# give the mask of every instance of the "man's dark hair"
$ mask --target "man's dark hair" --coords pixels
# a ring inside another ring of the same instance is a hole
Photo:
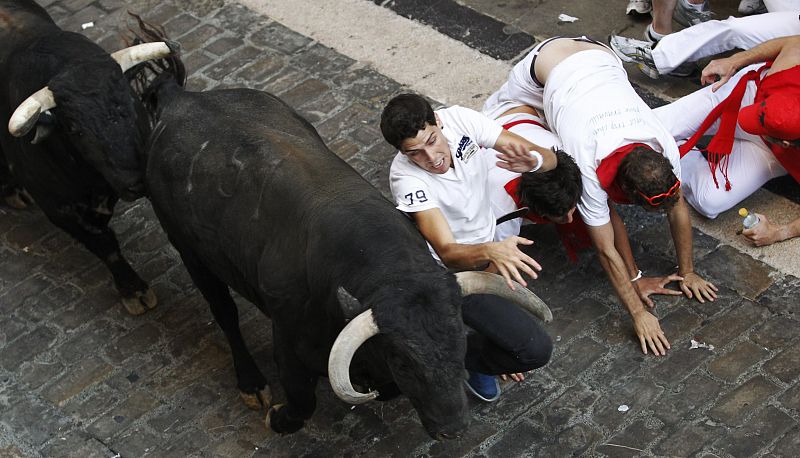
[[[621,162],[616,177],[616,181],[624,193],[634,204],[646,207],[668,210],[678,202],[680,193],[676,192],[670,196],[663,199],[659,205],[655,206],[651,205],[644,196],[656,196],[667,192],[674,186],[678,179],[673,172],[672,165],[664,155],[648,147],[640,146],[633,149]]]
[[[561,150],[556,150],[557,166],[551,170],[539,173],[523,173],[517,191],[521,205],[529,207],[534,214],[541,216],[561,217],[566,215],[577,203],[582,191],[581,173],[573,158]]]
[[[415,138],[420,130],[424,129],[426,124],[436,125],[436,119],[431,105],[422,97],[416,94],[400,94],[389,101],[382,113],[380,125],[381,131],[386,141],[398,149],[403,141],[409,138]]]

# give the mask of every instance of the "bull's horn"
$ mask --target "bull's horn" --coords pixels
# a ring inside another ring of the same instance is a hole
[[[30,96],[18,106],[9,120],[8,129],[11,134],[16,137],[21,137],[28,133],[35,125],[41,113],[55,107],[56,105],[53,94],[48,87],[44,87]]]
[[[457,272],[456,277],[462,292],[464,296],[472,294],[490,294],[502,297],[517,304],[545,322],[550,322],[553,318],[552,313],[547,305],[536,295],[527,288],[514,281],[515,286],[515,290],[511,290],[501,276],[492,273],[473,271]]]
[[[378,391],[372,391],[366,394],[357,392],[352,385],[349,374],[350,363],[357,349],[369,338],[380,333],[373,317],[371,308],[360,314],[346,325],[335,341],[330,352],[328,366],[328,373],[331,386],[338,397],[346,402],[353,404],[361,404],[376,399],[378,395]]]
[[[165,42],[153,42],[151,43],[145,43],[133,46],[114,52],[111,56],[120,66],[123,73],[129,69],[143,62],[169,56],[172,52],[171,47]]]

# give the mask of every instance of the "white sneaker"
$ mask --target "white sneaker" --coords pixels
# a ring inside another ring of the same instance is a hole
[[[629,0],[626,10],[626,14],[630,14],[633,12],[640,14],[646,14],[652,11],[652,0]]]
[[[767,9],[763,1],[764,0],[741,0],[738,6],[738,11],[740,14],[747,15],[758,14],[767,12]]]

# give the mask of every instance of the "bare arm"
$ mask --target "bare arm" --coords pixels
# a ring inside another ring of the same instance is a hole
[[[703,303],[705,299],[715,301],[717,288],[694,272],[693,267],[693,250],[691,224],[688,208],[681,193],[678,202],[666,213],[670,226],[670,230],[675,246],[679,269],[677,274],[683,278],[680,284],[681,289],[688,298],[696,297],[699,302]]]
[[[500,274],[505,278],[510,288],[514,289],[511,279],[515,280],[525,286],[527,285],[520,272],[520,270],[534,279],[538,277],[536,271],[540,271],[541,267],[535,260],[519,250],[518,245],[532,245],[533,241],[520,237],[511,237],[501,242],[490,242],[475,244],[463,244],[457,243],[445,218],[437,207],[412,214],[423,236],[431,245],[445,264],[449,267],[460,269],[474,269],[479,268],[488,263],[492,263]]]
[[[742,233],[754,246],[763,246],[800,236],[800,217],[784,225],[776,224],[771,222],[766,215],[755,213],[762,220],[755,227],[746,230]]]
[[[655,355],[665,355],[670,345],[659,325],[657,318],[647,311],[632,285],[629,273],[622,258],[614,246],[614,230],[610,222],[600,226],[588,226],[588,232],[597,251],[599,259],[611,282],[620,300],[632,317],[636,333],[639,338],[642,351],[646,354],[649,347]]]
[[[776,72],[787,69],[800,64],[800,35],[778,38],[767,41],[749,50],[739,52],[726,58],[712,60],[704,69],[701,76],[701,84],[713,83],[720,78],[712,87],[712,91],[715,91],[740,69],[751,64],[773,60],[770,72]]]
[[[500,160],[497,165],[502,168],[520,173],[530,172],[537,165],[538,161],[529,154],[529,151],[536,151],[542,155],[543,162],[537,172],[543,172],[551,170],[557,166],[557,158],[551,149],[539,146],[512,132],[504,129],[493,147],[500,152],[497,156]]]

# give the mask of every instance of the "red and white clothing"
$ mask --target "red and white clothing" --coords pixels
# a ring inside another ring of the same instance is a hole
[[[585,224],[592,226],[599,226],[610,222],[608,186],[600,183],[613,181],[613,175],[610,179],[598,177],[598,170],[613,169],[607,161],[619,160],[624,153],[613,154],[618,150],[633,144],[643,144],[665,155],[672,165],[674,174],[680,179],[681,173],[677,146],[673,138],[631,86],[620,60],[612,53],[600,50],[586,50],[569,56],[553,68],[544,89],[544,103],[545,117],[562,142],[565,152],[573,157],[581,170],[583,191],[578,207]]]
[[[800,34],[800,1],[796,1],[793,11],[773,12],[743,17],[730,17],[724,20],[707,21],[664,36],[652,51],[653,60],[660,74],[668,74],[684,62],[697,60],[737,48],[747,50],[771,39]]]
[[[497,160],[493,150],[485,150],[494,146],[503,128],[477,111],[458,106],[435,111],[442,124],[442,131],[449,145],[452,157],[452,166],[445,174],[433,174],[421,168],[399,151],[390,166],[390,188],[399,210],[410,213],[439,208],[447,221],[457,243],[474,244],[493,241],[496,217],[491,207],[487,190],[488,171]],[[430,251],[436,259],[440,259],[429,244]]]
[[[539,117],[528,113],[515,113],[497,118],[496,122],[502,125],[507,130],[516,134],[541,147],[548,148],[555,146],[560,148],[561,144],[557,136],[547,129],[545,121]],[[520,179],[521,174],[498,167],[494,161],[489,169],[488,180],[488,190],[493,212],[498,217],[508,214],[518,209],[517,203],[508,192],[507,186],[509,182]],[[512,236],[518,235],[523,221],[522,217],[512,219],[496,226],[494,241],[500,241]]]
[[[690,151],[681,159],[684,176],[682,189],[687,202],[703,215],[713,219],[722,212],[731,208],[758,189],[769,180],[787,174],[787,167],[794,171],[793,176],[800,181],[800,151],[796,148],[784,148],[767,142],[760,137],[746,132],[737,124],[733,133],[733,141],[725,172],[717,166],[712,177],[709,163],[696,148]],[[668,105],[656,109],[655,113],[676,139],[686,139],[695,134],[711,111],[728,97],[741,79],[751,71],[759,71],[761,77],[747,82],[739,107],[747,106],[764,97],[763,91],[759,89],[759,85],[767,89],[778,90],[791,84],[800,84],[800,66],[763,77],[763,64],[754,64],[741,70],[714,93],[709,86],[686,96]],[[718,119],[705,134],[715,134],[721,123]],[[730,189],[726,190],[725,182],[730,182]]]

